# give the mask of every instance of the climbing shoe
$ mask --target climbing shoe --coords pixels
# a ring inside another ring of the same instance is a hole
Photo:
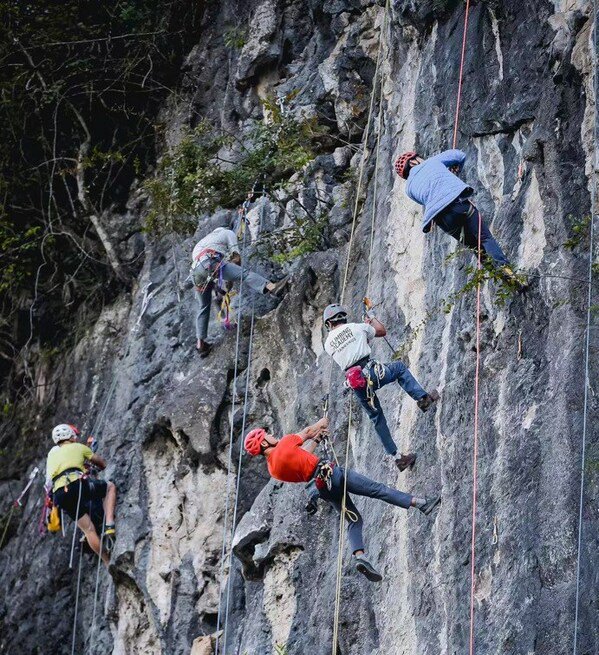
[[[277,282],[273,284],[273,287],[267,292],[275,296],[280,296],[284,294],[288,290],[289,280],[289,276],[285,276],[284,278]]]
[[[412,469],[415,463],[416,459],[416,454],[412,453],[409,453],[405,455],[402,454],[399,458],[395,459],[395,463],[401,473],[407,469]]]
[[[522,277],[515,274],[512,269],[508,266],[503,266],[501,269],[501,276],[506,283],[510,286],[514,288],[518,293],[522,293],[526,291],[529,287]]]
[[[356,570],[365,576],[369,580],[373,582],[378,582],[382,581],[383,577],[365,558],[361,557],[356,557]]]
[[[212,348],[211,344],[205,341],[200,341],[200,345],[196,347],[197,350],[201,358],[203,358],[207,357],[210,353]]]
[[[440,396],[437,390],[434,390],[416,402],[418,406],[424,413],[428,410],[433,403],[439,400]]]
[[[436,496],[434,497],[426,498],[424,504],[418,507],[421,512],[427,516],[431,514],[436,507],[440,504],[441,500],[441,496]]]

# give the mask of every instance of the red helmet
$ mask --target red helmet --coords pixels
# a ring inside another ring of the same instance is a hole
[[[267,435],[266,431],[261,428],[256,428],[248,433],[245,438],[244,445],[246,451],[252,456],[256,456],[261,454],[262,448],[262,443]]]
[[[402,154],[395,162],[394,167],[397,174],[404,179],[408,179],[407,178],[409,171],[407,168],[407,164],[414,158],[418,155],[415,151],[409,151]]]

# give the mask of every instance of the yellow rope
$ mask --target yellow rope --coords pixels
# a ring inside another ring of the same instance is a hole
[[[343,304],[349,273],[353,242],[355,235],[359,205],[365,167],[367,146],[376,93],[377,82],[382,58],[384,34],[386,30],[390,0],[387,0],[384,10],[383,21],[380,31],[376,65],[370,101],[367,123],[363,143],[363,150],[353,215],[340,303]],[[344,475],[342,503],[340,515],[339,538],[337,561],[337,573],[333,633],[332,655],[337,655],[338,645],[343,557],[343,552],[345,544],[345,531],[347,484],[347,478],[350,450],[350,437],[352,425],[352,397],[350,396]],[[378,181],[378,163],[382,125],[383,86],[381,78],[375,169],[372,220],[369,256],[367,289],[369,290],[372,265],[372,248],[374,237],[374,225],[376,206],[376,196]],[[332,378],[332,362],[329,386],[330,390]],[[349,521],[354,519],[348,516]]]

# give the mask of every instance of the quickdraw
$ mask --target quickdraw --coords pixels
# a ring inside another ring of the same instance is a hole
[[[231,304],[232,298],[237,294],[229,289],[222,298],[220,309],[217,315],[217,318],[221,323],[225,330],[230,330],[235,328],[237,324],[234,318]]]
[[[376,399],[374,379],[376,379],[376,388],[379,388],[382,380],[385,376],[385,368],[383,364],[375,360],[370,360],[363,370],[362,373],[366,381],[366,393],[367,399],[372,408],[376,410],[375,403],[375,397]]]
[[[335,464],[332,462],[327,462],[321,461],[318,465],[314,474],[315,485],[318,490],[321,490],[325,488],[330,492],[332,488],[332,477]]]
[[[334,448],[329,441],[329,436],[324,436],[320,442],[324,450],[325,454],[327,460],[332,461],[334,460],[338,466],[338,460]],[[323,405],[323,416],[328,418],[329,400],[329,394],[327,393],[322,397]]]
[[[365,389],[367,400],[374,410],[375,408],[375,390],[381,386],[381,381],[385,378],[385,365],[375,360],[369,360],[364,367],[358,366],[354,366],[350,368],[345,372],[346,380],[345,385],[350,388],[356,390]]]

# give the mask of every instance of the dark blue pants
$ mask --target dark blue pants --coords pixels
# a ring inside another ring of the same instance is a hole
[[[434,218],[434,222],[444,231],[460,242],[463,233],[465,246],[478,251],[479,212],[477,208],[465,198],[458,198]],[[497,267],[509,265],[509,261],[484,221],[481,223],[481,246],[483,250],[483,255],[491,258]]]
[[[402,362],[396,361],[383,365],[384,375],[378,379],[375,374],[373,365],[369,367],[371,378],[374,384],[374,391],[388,384],[397,381],[402,388],[415,400],[419,400],[428,394]],[[374,426],[376,432],[388,454],[395,456],[398,449],[392,437],[384,414],[378,398],[375,393],[374,407],[368,402],[366,389],[359,389],[354,391],[360,403],[368,415]]]
[[[364,550],[363,531],[363,519],[348,493],[353,493],[358,495],[377,499],[402,508],[407,509],[411,506],[413,496],[370,479],[348,468],[347,473],[346,502],[346,508],[355,515],[356,521],[352,521],[346,515],[347,535],[352,552]],[[341,513],[343,498],[345,469],[337,466],[333,469],[332,486],[330,491],[326,488],[319,491],[320,497],[333,505],[338,513]]]

